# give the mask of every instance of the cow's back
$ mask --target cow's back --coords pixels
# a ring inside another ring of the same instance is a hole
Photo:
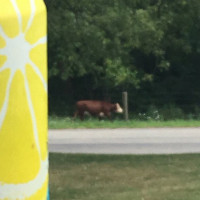
[[[110,108],[112,104],[108,103],[108,102],[93,100],[81,100],[83,101],[78,101],[76,105],[77,105],[77,108],[83,112],[85,112],[86,111],[91,113],[92,114],[99,114],[100,112],[104,112],[108,110],[110,109],[108,108]]]

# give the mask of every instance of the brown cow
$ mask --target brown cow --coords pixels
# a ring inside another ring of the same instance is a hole
[[[74,118],[78,116],[79,116],[82,121],[84,118],[84,114],[87,113],[91,114],[93,116],[98,116],[99,118],[99,119],[103,116],[107,116],[110,120],[111,118],[111,113],[113,112],[122,113],[123,111],[124,110],[120,107],[119,103],[113,104],[109,103],[109,102],[93,100],[81,100],[76,103],[76,111],[74,115]]]

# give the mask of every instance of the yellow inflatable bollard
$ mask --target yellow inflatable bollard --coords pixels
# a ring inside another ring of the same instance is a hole
[[[48,164],[47,141],[47,76],[46,41],[46,9],[43,0],[0,0],[0,200],[47,200],[48,176]]]

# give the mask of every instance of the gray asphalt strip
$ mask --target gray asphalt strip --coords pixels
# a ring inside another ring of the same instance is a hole
[[[162,154],[185,153],[200,153],[200,128],[152,128],[148,129],[78,129],[56,130],[49,130],[49,152],[74,153],[89,153],[116,154]]]

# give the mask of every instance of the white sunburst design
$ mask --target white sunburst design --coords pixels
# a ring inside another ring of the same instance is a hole
[[[0,183],[0,199],[7,199],[11,200],[20,199],[24,199],[29,197],[36,193],[42,187],[46,180],[48,172],[48,159],[42,161],[37,128],[36,118],[34,110],[28,83],[25,72],[26,65],[28,64],[31,66],[42,82],[45,90],[47,93],[47,85],[39,69],[31,60],[29,56],[30,51],[35,47],[41,44],[46,44],[46,36],[38,40],[35,44],[31,44],[26,41],[25,37],[26,33],[29,29],[32,24],[36,11],[35,4],[34,0],[30,0],[31,10],[31,15],[28,22],[26,30],[23,34],[22,29],[22,17],[20,13],[19,9],[16,3],[16,0],[10,0],[17,14],[19,27],[20,27],[20,34],[13,38],[9,38],[4,32],[0,24],[0,34],[4,39],[6,43],[5,47],[0,49],[0,55],[6,55],[7,59],[3,66],[0,69],[0,73],[8,68],[11,71],[6,90],[6,93],[4,103],[0,112],[0,127],[1,127],[5,117],[7,110],[8,106],[10,89],[14,75],[15,75],[16,71],[20,70],[24,76],[25,84],[25,89],[27,97],[28,104],[30,111],[34,132],[34,137],[36,145],[40,159],[40,169],[35,179],[27,183],[19,184],[10,184]]]

